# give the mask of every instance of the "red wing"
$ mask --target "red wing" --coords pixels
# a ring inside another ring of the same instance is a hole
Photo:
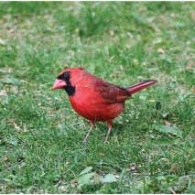
[[[129,92],[124,88],[122,88],[118,86],[105,82],[101,79],[97,81],[95,87],[96,85],[96,90],[100,93],[104,100],[109,103],[122,103],[128,98],[131,96],[130,92]]]

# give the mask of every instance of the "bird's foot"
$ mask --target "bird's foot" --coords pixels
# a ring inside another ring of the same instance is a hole
[[[108,143],[108,139],[112,129],[112,121],[108,121],[107,124],[108,122],[108,130],[104,143],[107,144]]]
[[[88,136],[85,136],[84,140],[83,138],[83,142],[85,145],[88,141]]]
[[[83,141],[83,145],[85,149],[86,148],[88,143],[88,140],[84,139]]]
[[[108,144],[109,142],[106,138],[104,141],[104,144]]]
[[[87,144],[89,135],[92,130],[94,126],[92,122],[90,123],[92,124],[91,127],[88,132],[84,138],[83,143],[86,144]]]

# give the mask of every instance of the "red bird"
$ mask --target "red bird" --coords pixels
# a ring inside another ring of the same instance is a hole
[[[147,80],[138,83],[132,86],[125,88],[109,83],[87,72],[82,68],[67,68],[60,73],[53,85],[53,89],[64,89],[67,93],[69,97],[70,102],[74,110],[80,115],[89,120],[93,128],[95,121],[103,121],[107,122],[108,126],[108,131],[105,140],[107,142],[112,126],[112,120],[118,116],[124,109],[124,105],[125,101],[131,97],[131,95],[148,87],[154,84],[157,80]],[[91,127],[84,140],[86,141],[92,129]]]

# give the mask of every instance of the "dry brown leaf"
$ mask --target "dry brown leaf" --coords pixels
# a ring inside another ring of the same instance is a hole
[[[162,48],[158,48],[157,52],[160,54],[165,54],[165,52]]]
[[[192,11],[190,15],[191,15],[192,20],[195,21],[195,11]]]
[[[0,68],[0,72],[3,73],[9,73],[13,72],[13,69],[9,67],[3,67],[5,68]]]
[[[110,36],[114,36],[114,34],[115,34],[113,30],[110,30],[109,33]]]
[[[10,119],[9,122],[17,131],[22,131],[22,129],[18,126],[14,120]]]
[[[195,62],[193,61],[189,61],[186,66],[186,70],[195,70]]]
[[[0,45],[5,45],[5,41],[0,38]]]
[[[7,92],[5,90],[1,90],[0,92],[0,96],[7,96]]]
[[[3,159],[4,162],[9,161],[9,158],[6,156],[4,156]]]
[[[78,184],[78,183],[76,179],[72,179],[74,180],[70,180],[72,181],[70,182],[72,187],[76,187]]]
[[[167,120],[162,121],[164,122],[164,125],[169,126],[171,126],[171,123]]]

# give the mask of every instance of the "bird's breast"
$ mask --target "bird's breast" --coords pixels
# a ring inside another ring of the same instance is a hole
[[[109,103],[105,101],[98,92],[92,89],[94,88],[76,88],[76,94],[75,92],[74,96],[70,96],[69,99],[74,110],[83,117],[93,121],[105,121],[114,119],[116,117],[123,111],[124,107],[124,103]]]

